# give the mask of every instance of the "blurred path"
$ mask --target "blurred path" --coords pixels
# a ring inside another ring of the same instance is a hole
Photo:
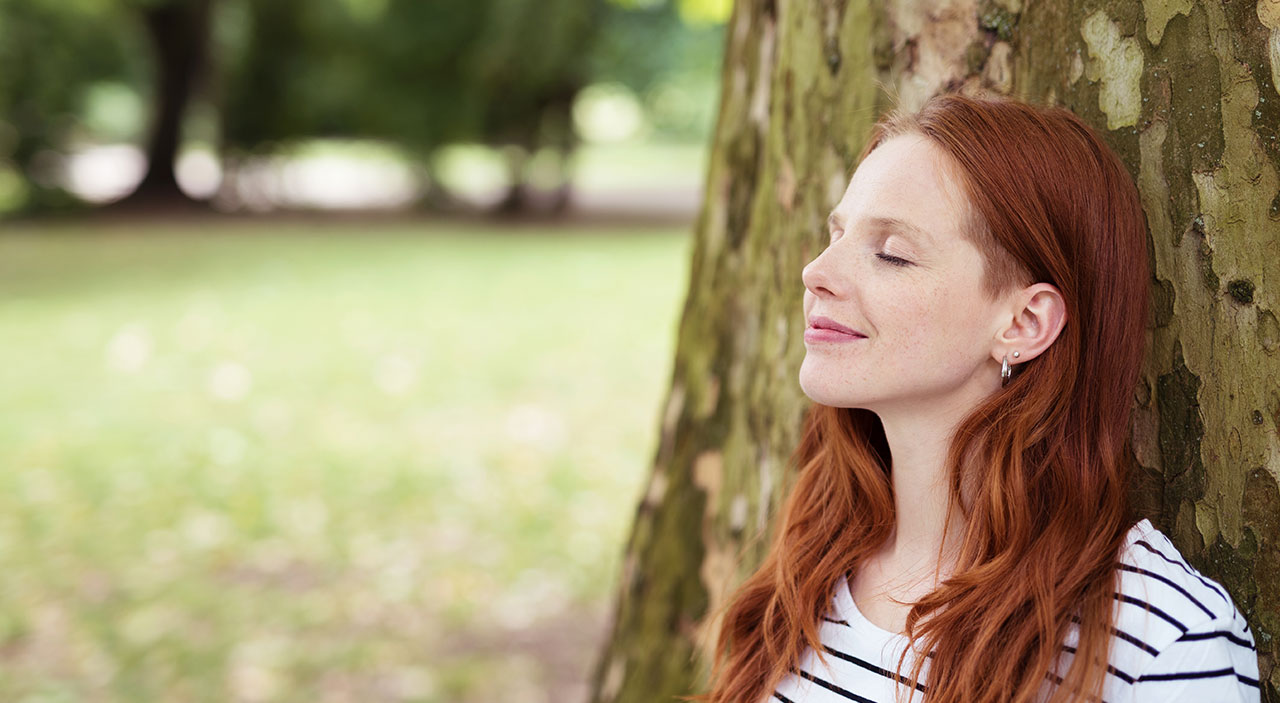
[[[237,217],[303,219],[334,216],[376,219],[473,218],[539,222],[570,221],[597,224],[679,224],[693,221],[698,213],[705,170],[703,149],[697,145],[639,145],[585,148],[574,173],[568,211],[552,213],[555,193],[529,190],[530,209],[507,216],[493,212],[506,193],[501,173],[483,152],[455,159],[449,189],[457,200],[437,208],[422,206],[423,188],[412,164],[393,154],[331,146],[312,155],[262,158],[244,163],[228,181],[213,153],[193,149],[178,159],[177,177],[184,190],[201,203],[110,204],[131,192],[143,170],[144,156],[134,147],[119,145],[87,148],[68,157],[65,176],[67,187],[88,202],[107,205],[77,217],[95,219],[185,219],[224,214]]]
[[[701,205],[702,193],[700,188],[674,186],[670,187],[643,187],[593,190],[589,189],[580,189],[571,196],[570,217],[593,220],[649,220],[669,222],[686,221],[692,223]]]

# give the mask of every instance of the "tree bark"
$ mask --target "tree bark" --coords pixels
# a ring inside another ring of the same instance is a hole
[[[153,107],[153,115],[147,148],[147,170],[140,184],[128,200],[131,204],[156,205],[191,203],[191,199],[179,187],[176,177],[176,160],[181,143],[183,116],[206,64],[211,23],[212,0],[172,0],[157,4],[143,11],[144,22],[154,50],[156,78],[156,91]]]
[[[1020,0],[948,0],[920,3],[861,0],[739,0],[728,23],[720,106],[670,388],[647,492],[639,504],[624,561],[612,633],[600,656],[591,698],[599,703],[660,701],[705,690],[719,605],[762,558],[793,468],[787,465],[806,403],[796,377],[804,353],[801,268],[825,246],[825,216],[839,198],[874,118],[895,104],[913,110],[933,93],[957,87],[980,88],[1068,107],[1102,131],[1137,181],[1149,222],[1153,307],[1148,356],[1136,393],[1132,437],[1139,471],[1131,491],[1137,508],[1169,535],[1192,564],[1227,587],[1251,625],[1259,648],[1263,701],[1280,703],[1280,329],[1280,53],[1280,3],[1212,0],[1024,3]]]

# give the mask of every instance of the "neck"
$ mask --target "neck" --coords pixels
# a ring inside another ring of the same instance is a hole
[[[899,568],[912,571],[932,571],[936,568],[947,572],[958,551],[967,524],[958,505],[952,505],[949,522],[947,518],[948,506],[952,501],[947,460],[955,429],[975,404],[954,398],[947,401],[934,400],[911,408],[879,409],[875,413],[880,417],[891,454],[891,476],[895,505],[896,520],[893,532],[880,550],[884,558]]]

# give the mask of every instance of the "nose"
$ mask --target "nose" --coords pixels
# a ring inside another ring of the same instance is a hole
[[[828,253],[832,250],[828,247],[813,260],[802,269],[802,280],[805,288],[817,297],[837,297],[842,293],[843,287],[831,271],[832,260]]]

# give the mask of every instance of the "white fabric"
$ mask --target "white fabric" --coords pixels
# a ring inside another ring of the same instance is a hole
[[[1253,703],[1260,701],[1259,674],[1255,641],[1247,623],[1222,586],[1193,569],[1164,535],[1145,519],[1131,527],[1121,554],[1121,581],[1109,663],[1102,699],[1108,703]],[[905,636],[880,629],[859,612],[843,577],[834,590],[830,619],[819,624],[829,670],[810,649],[801,660],[799,670],[787,676],[768,699],[769,703],[893,703],[898,682],[893,678],[898,656],[909,642]],[[1065,673],[1078,639],[1078,630],[1073,623],[1057,672]],[[915,653],[909,653],[901,672],[908,676]],[[928,688],[928,662],[919,681]],[[917,691],[913,701],[927,701],[927,694]],[[1046,693],[1054,686],[1046,680]]]

